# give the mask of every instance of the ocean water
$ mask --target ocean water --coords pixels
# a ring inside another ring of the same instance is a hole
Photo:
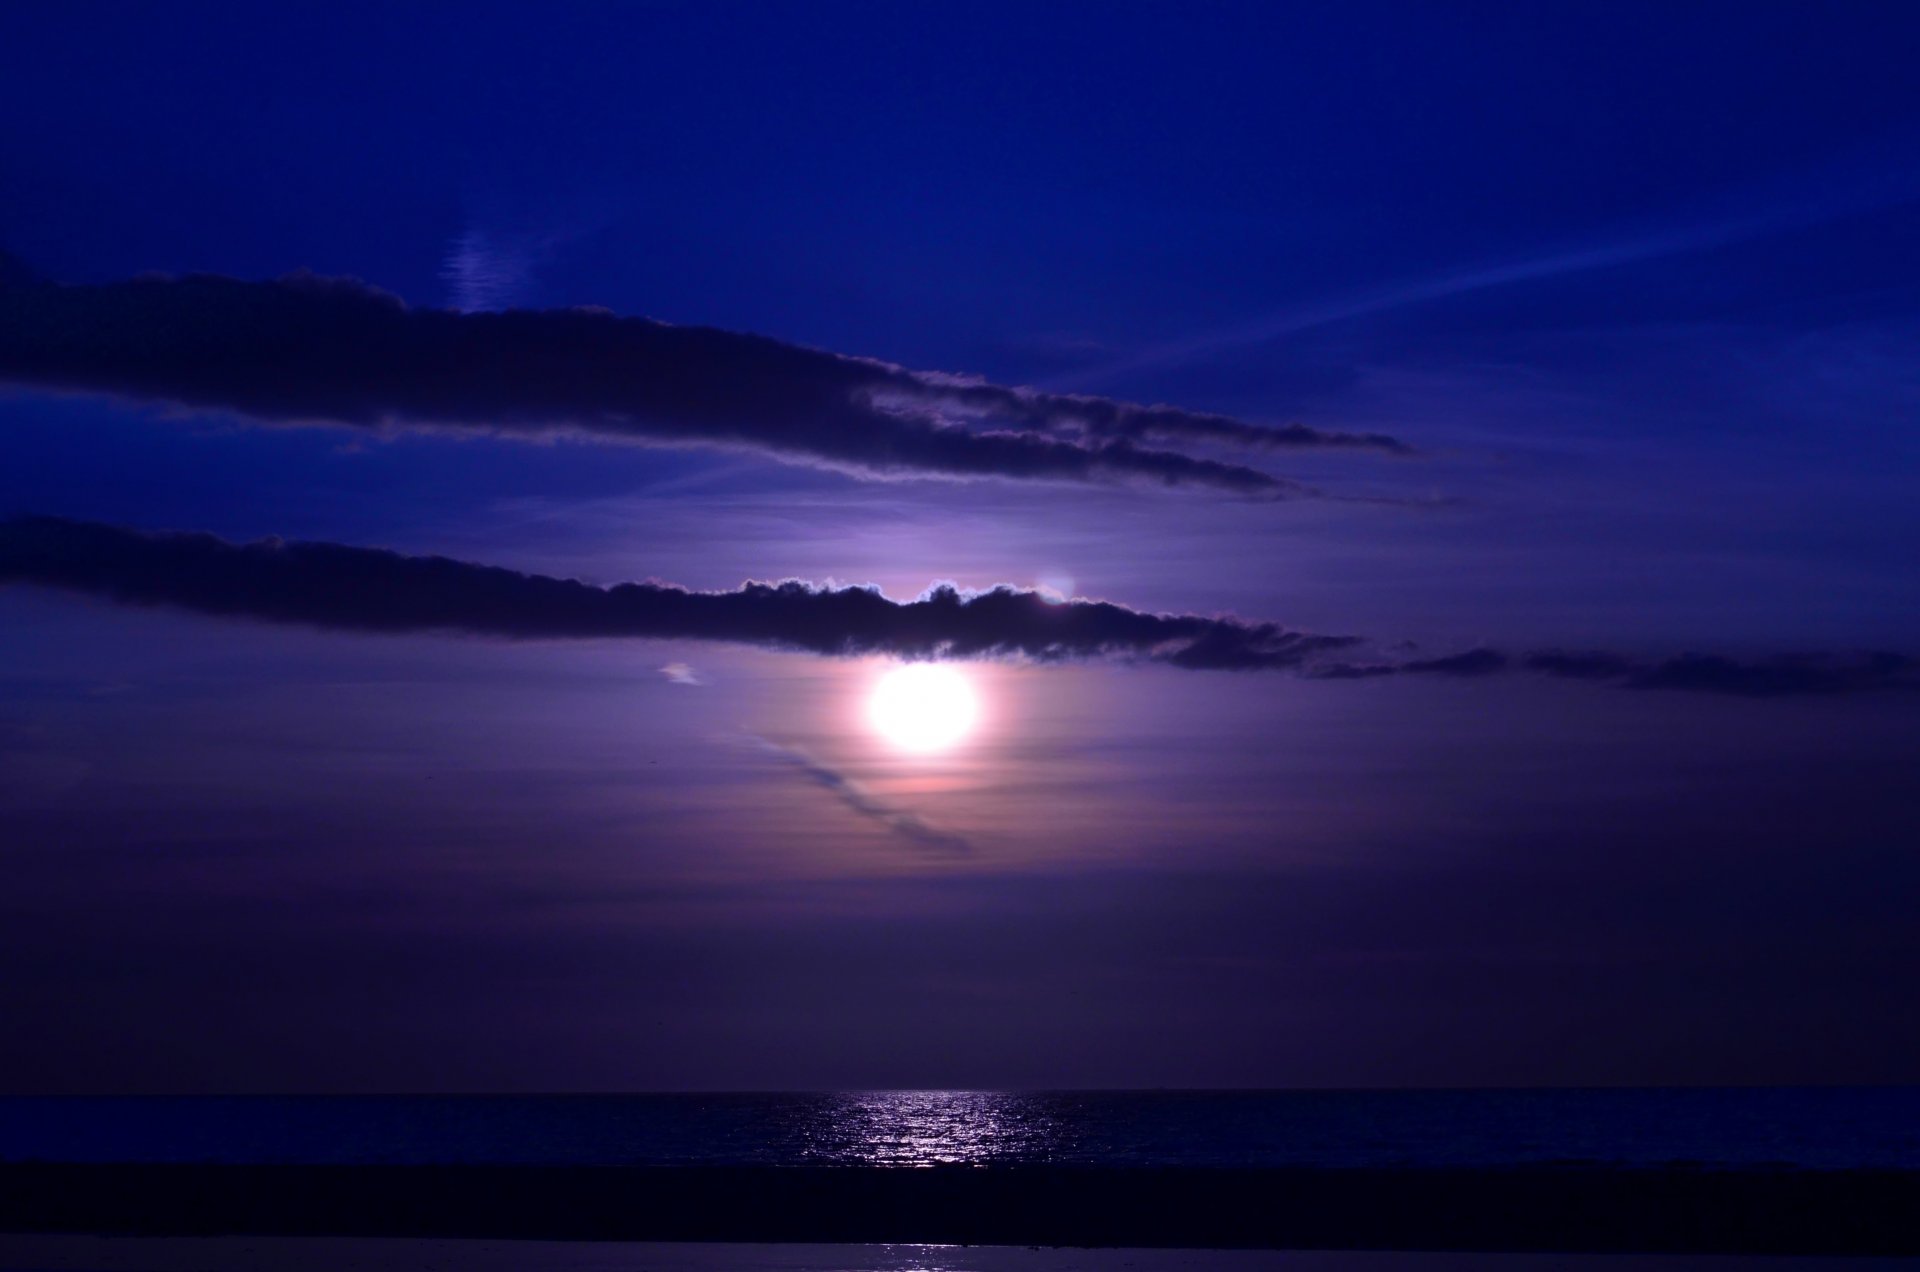
[[[0,1097],[0,1161],[475,1164],[806,1165],[1071,1164],[1113,1166],[1487,1166],[1552,1163],[1628,1166],[1847,1167],[1920,1168],[1920,1087],[1714,1088],[1463,1091],[1101,1092],[917,1092],[516,1096]]]
[[[1234,1250],[1052,1249],[915,1245],[780,1245],[321,1238],[117,1238],[0,1235],[0,1272],[407,1272],[436,1268],[448,1272],[1912,1272],[1916,1262],[1902,1259],[1740,1256],[1471,1254]]]
[[[913,1245],[764,1245],[325,1238],[114,1238],[0,1235],[0,1272],[411,1272],[434,1268],[450,1272],[1913,1272],[1915,1261],[1898,1259],[1742,1256],[1468,1254],[1233,1250],[1052,1249]]]

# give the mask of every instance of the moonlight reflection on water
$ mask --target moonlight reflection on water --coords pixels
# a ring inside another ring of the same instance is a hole
[[[1827,1087],[1472,1091],[1078,1092],[915,1091],[518,1096],[0,1097],[0,1161],[131,1162],[819,1166],[1062,1165],[1239,1168],[1271,1167],[1508,1166],[1553,1162],[1655,1167],[1671,1164],[1915,1170],[1920,1159],[1920,1087]]]
[[[918,1166],[1054,1161],[1066,1146],[1067,1128],[1045,1099],[1014,1093],[954,1091],[883,1091],[837,1095],[810,1110],[812,1123],[803,1133],[806,1160],[820,1163]]]

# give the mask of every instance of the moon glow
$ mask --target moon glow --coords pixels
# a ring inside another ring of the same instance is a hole
[[[869,719],[875,728],[894,745],[908,752],[925,753],[943,750],[959,742],[970,731],[978,716],[978,699],[964,674],[947,663],[908,663],[888,671],[877,684],[868,702]]]

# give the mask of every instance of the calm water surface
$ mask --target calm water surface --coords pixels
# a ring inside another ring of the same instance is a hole
[[[419,1272],[424,1268],[456,1272],[1047,1272],[1893,1272],[1915,1268],[1914,1261],[1793,1257],[1425,1254],[1421,1253],[1046,1249],[909,1245],[763,1245],[316,1238],[168,1238],[10,1237],[0,1233],[0,1272],[343,1272]]]
[[[1920,1168],[1920,1087],[1361,1092],[907,1092],[772,1094],[415,1097],[0,1097],[0,1160],[187,1162],[898,1165],[1041,1163],[1194,1166],[1574,1163]]]

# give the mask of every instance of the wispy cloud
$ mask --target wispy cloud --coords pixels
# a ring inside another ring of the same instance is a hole
[[[1602,651],[1538,651],[1519,655],[1483,648],[1443,657],[1360,663],[1327,661],[1307,669],[1305,674],[1318,679],[1359,679],[1411,675],[1475,678],[1521,670],[1550,677],[1617,685],[1633,689],[1694,691],[1754,698],[1820,696],[1888,689],[1920,690],[1920,659],[1893,652],[1799,653],[1744,660],[1721,655],[1690,652],[1667,658],[1649,659]]]
[[[1621,227],[1609,235],[1513,258],[1462,266],[1422,277],[1278,309],[1251,321],[1161,343],[1053,380],[1056,387],[1087,387],[1152,370],[1180,366],[1343,321],[1495,288],[1679,256],[1769,237],[1920,199],[1920,182],[1909,160],[1913,139],[1904,138],[1838,161],[1821,171],[1791,174],[1784,180],[1725,195],[1713,209],[1673,214],[1663,221]]]
[[[447,253],[441,273],[454,308],[462,313],[506,309],[525,294],[538,254],[537,245],[514,240],[478,229],[470,229],[453,242]]]
[[[965,838],[933,827],[917,814],[890,805],[874,796],[860,783],[816,759],[804,750],[752,735],[752,741],[766,752],[777,757],[814,784],[830,793],[843,805],[858,815],[877,824],[917,849],[942,856],[961,856],[972,852],[971,845]]]

